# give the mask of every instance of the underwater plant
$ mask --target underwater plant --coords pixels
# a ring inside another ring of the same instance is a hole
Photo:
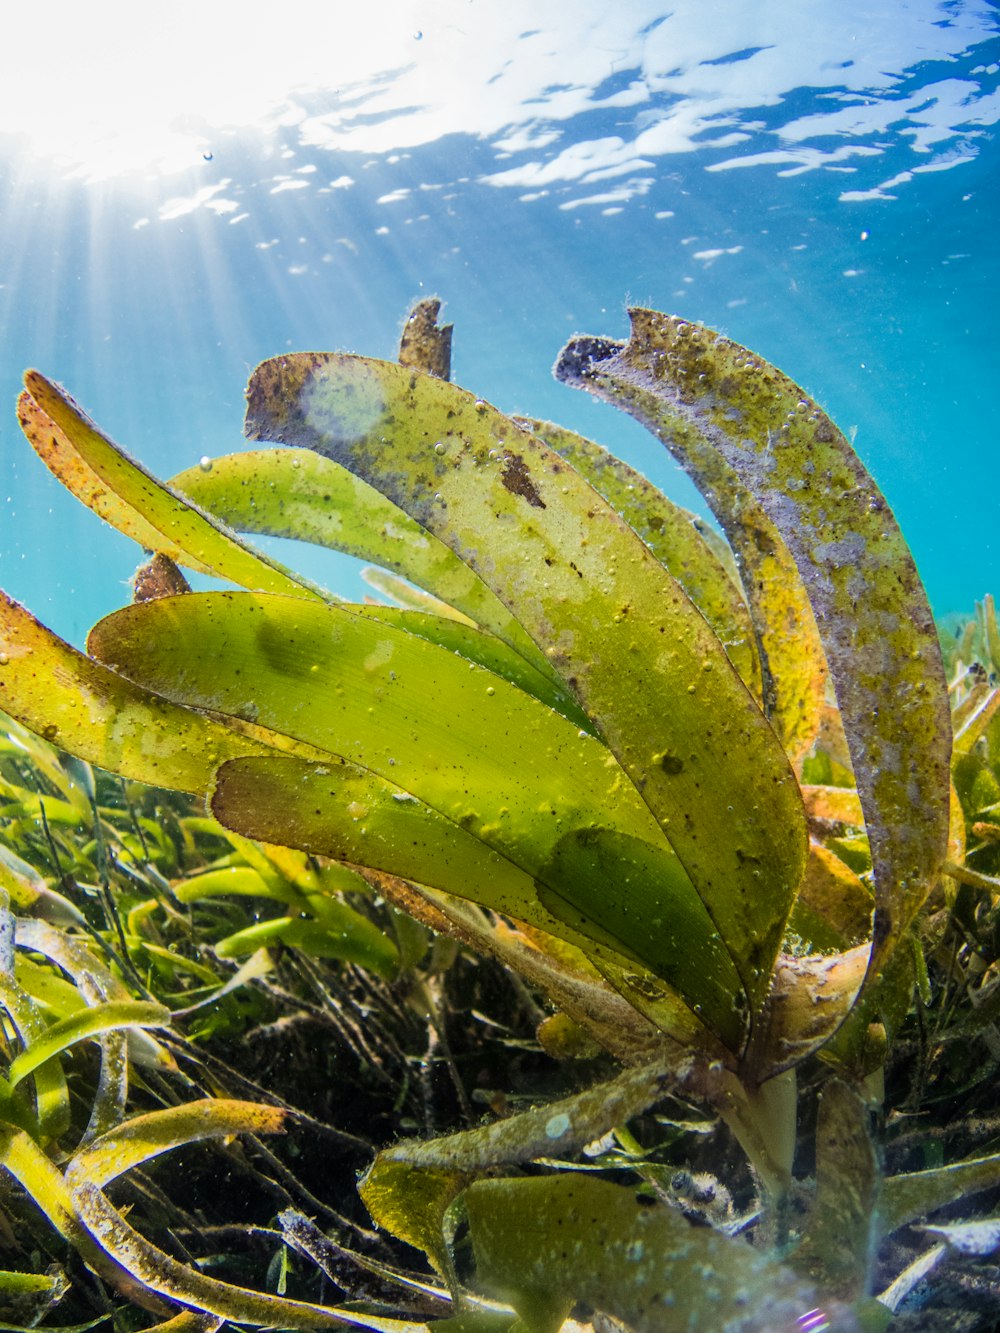
[[[560,354],[556,376],[633,413],[676,456],[706,496],[727,542],[598,445],[550,423],[511,418],[449,382],[450,337],[429,301],[409,317],[398,364],[333,353],[283,355],[258,366],[248,388],[247,436],[276,446],[211,460],[162,484],[103,435],[59,386],[29,371],[18,417],[36,453],[78,497],[153,555],[135,582],[136,601],[96,624],[80,654],[7,597],[0,607],[0,705],[21,724],[88,762],[128,778],[206,797],[219,823],[244,838],[321,857],[341,868],[286,895],[285,939],[294,945],[337,926],[378,966],[376,937],[322,899],[355,874],[423,925],[501,960],[553,1004],[539,1039],[559,1055],[601,1048],[625,1066],[614,1078],[558,1101],[440,1139],[398,1142],[380,1152],[360,1188],[375,1222],[426,1253],[455,1301],[446,1328],[556,1330],[581,1302],[632,1329],[878,1328],[932,1260],[872,1301],[872,1259],[880,1239],[942,1205],[1000,1181],[1000,1154],[883,1178],[871,1122],[887,1048],[925,977],[920,924],[963,874],[966,798],[950,781],[952,721],[938,636],[912,559],[885,498],[835,425],[797,385],[753,353],[699,325],[636,309],[628,343],[577,337]],[[651,1107],[669,1091],[712,1108],[747,1153],[759,1191],[755,1247],[726,1224],[697,1228],[654,1187],[636,1190],[573,1168],[571,1158]],[[347,604],[252,548],[237,531],[296,538],[355,553],[379,566],[371,583],[399,604]],[[796,1179],[797,1071],[815,1055],[826,1065],[815,1135],[815,1184]],[[278,1322],[274,1312],[173,1277],[153,1289],[185,1307],[248,1322]],[[987,717],[977,708],[956,749],[980,768]],[[190,592],[177,565],[236,584],[237,590]],[[974,1222],[934,1246],[990,1244]],[[314,1327],[316,1309],[287,1307],[279,1322]],[[126,1245],[117,1219],[108,1251],[120,1265]],[[458,1219],[467,1223],[472,1257],[454,1243]],[[63,1218],[101,1192],[62,1199]],[[361,1310],[361,1327],[401,1326]],[[268,922],[247,948],[281,933]]]

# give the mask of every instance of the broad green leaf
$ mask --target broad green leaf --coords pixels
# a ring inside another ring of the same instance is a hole
[[[71,978],[79,994],[83,995],[88,984],[99,988],[101,993],[112,1000],[131,1000],[132,993],[121,979],[115,976],[94,950],[89,941],[57,928],[46,921],[33,918],[19,918],[17,932],[17,947],[50,959]]]
[[[229,1099],[209,1098],[132,1117],[75,1154],[63,1170],[70,1187],[83,1182],[100,1187],[132,1168],[178,1146],[206,1138],[224,1137],[240,1133],[259,1134],[283,1133],[288,1112],[277,1107]]]
[[[220,821],[267,841],[280,836],[299,847],[441,889],[565,938],[593,953],[596,944],[646,964],[691,1004],[695,1012],[735,1050],[743,1028],[732,997],[740,991],[739,978],[695,896],[674,894],[670,873],[675,863],[651,844],[594,827],[581,836],[565,835],[535,876],[414,796],[365,772],[310,765],[295,759],[276,758],[233,762],[220,768],[211,807]],[[647,909],[654,902],[663,904],[663,916],[654,918]],[[243,948],[262,928],[256,927],[240,942]],[[657,883],[666,868],[666,882]]]
[[[543,906],[564,923],[638,961],[690,1001],[694,1012],[734,1050],[744,1029],[743,996],[735,968],[716,931],[704,936],[700,928],[703,917],[671,892],[669,862],[665,862],[654,845],[617,830],[594,826],[567,832],[556,845],[551,858],[538,877],[538,896]],[[606,969],[599,955],[594,961],[617,988],[629,994],[625,975],[614,958]],[[572,895],[560,886],[573,885]]]
[[[181,703],[251,718],[258,726],[310,741],[421,801],[566,898],[572,909],[581,893],[598,912],[610,872],[606,853],[579,856],[565,869],[555,854],[562,839],[582,828],[627,834],[658,867],[644,900],[636,904],[654,935],[677,930],[674,966],[693,980],[689,1003],[705,1005],[706,1021],[716,1023],[731,1049],[738,1047],[743,1018],[730,1001],[739,981],[700,900],[655,822],[603,745],[495,674],[384,622],[339,608],[260,594],[213,593],[162,599],[126,608],[103,620],[90,634],[90,650],[130,677]],[[344,837],[343,813],[357,819],[360,831],[371,802],[347,800],[339,822]],[[272,841],[291,841],[290,833],[266,818],[254,830]],[[383,792],[379,808],[406,820],[406,799],[385,801]],[[638,928],[625,951],[634,953],[643,936]],[[351,776],[332,769],[331,788]],[[582,913],[605,932],[607,926],[584,908]],[[665,962],[658,943],[650,966]],[[371,859],[361,847],[356,858],[363,865]]]
[[[197,793],[207,790],[216,767],[227,758],[267,751],[267,747],[203,715],[176,706],[140,688],[72,648],[46,628],[17,603],[0,592],[0,705],[20,722],[66,750],[98,766],[154,785]]]
[[[51,1292],[59,1288],[65,1281],[64,1275],[60,1274],[56,1275],[29,1273],[7,1270],[0,1270],[0,1292],[13,1295]]]
[[[426,1324],[354,1313],[348,1310],[292,1300],[222,1282],[179,1262],[154,1246],[131,1227],[95,1186],[84,1184],[73,1189],[73,1203],[81,1221],[105,1253],[151,1293],[237,1323],[291,1329],[319,1329],[337,1325],[373,1330],[379,1333],[430,1333]]]
[[[824,1302],[815,1289],[763,1251],[707,1227],[693,1227],[679,1210],[622,1186],[578,1173],[562,1173],[549,1177],[476,1181],[462,1195],[471,1231],[478,1283],[491,1295],[512,1302],[530,1333],[556,1333],[577,1301],[620,1320],[635,1333],[664,1333],[669,1329],[729,1329],[747,1333],[763,1333],[799,1327],[801,1318],[824,1307],[826,1322],[814,1326],[832,1330],[851,1327],[838,1321],[846,1312]]]
[[[575,467],[630,525],[678,582],[712,627],[744,682],[759,702],[761,695],[761,676],[753,626],[739,585],[703,535],[704,524],[693,514],[677,506],[641,474],[596,443],[553,423],[517,418],[518,423],[541,439]]]
[[[162,1312],[162,1303],[155,1299],[145,1283],[138,1281],[106,1254],[86,1223],[78,1216],[73,1198],[60,1171],[33,1139],[22,1130],[0,1123],[0,1166],[12,1176],[59,1234],[69,1241],[93,1271],[141,1307]]]
[[[303,354],[263,363],[249,385],[248,436],[309,447],[347,466],[443,540],[494,589],[573,690],[668,836],[733,957],[755,1010],[762,1003],[786,917],[805,861],[804,819],[796,785],[780,745],[703,618],[635,533],[562,458],[483,402],[444,382],[386,363],[345,356]]]
[[[68,1187],[60,1171],[43,1150],[24,1130],[0,1121],[0,1164],[22,1187],[37,1207],[61,1235],[76,1242],[80,1240],[80,1232]]]
[[[32,999],[36,1012],[50,1011],[55,1018],[62,1018],[79,1011],[86,1003],[79,990],[54,969],[37,963],[20,951],[15,960],[15,972],[16,980]]]
[[[311,598],[321,595],[316,589],[265,556],[259,554],[169,486],[161,482],[104,435],[63,390],[33,370],[25,374],[26,390],[18,404],[19,420],[27,438],[53,473],[84,503],[139,544],[194,569],[255,589],[278,591]]]
[[[823,633],[823,645],[837,695],[873,854],[876,912],[873,970],[897,940],[939,875],[947,839],[950,726],[945,678],[935,627],[911,555],[885,499],[839,429],[801,389],[773,366],[708,329],[650,311],[634,310],[628,346],[581,339],[563,352],[556,375],[617,403],[647,424],[694,474],[725,528],[734,495],[759,505],[790,551]]]
[[[100,999],[131,1000],[132,992],[97,956],[87,942],[38,919],[19,918],[17,932],[17,945],[19,949],[37,953],[51,960],[71,978],[78,993],[90,1003]],[[137,1064],[161,1070],[177,1068],[173,1058],[147,1030],[131,1027],[126,1034],[129,1055]]]
[[[170,1012],[159,1004],[139,1001],[112,1000],[102,1004],[93,1005],[55,1023],[16,1057],[10,1066],[9,1081],[12,1087],[47,1061],[78,1042],[112,1030],[130,1027],[164,1027],[170,1025]]]
[[[249,451],[213,459],[209,468],[194,467],[174,476],[170,485],[238,531],[295,539],[338,550],[373,563],[406,578],[502,638],[552,680],[552,668],[508,610],[476,572],[454,555],[447,545],[375,489],[333,461],[310,452],[286,449]]]

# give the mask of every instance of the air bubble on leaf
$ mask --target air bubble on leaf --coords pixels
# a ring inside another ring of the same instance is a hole
[[[207,455],[200,458],[198,466],[201,471],[207,473],[212,471],[213,465],[213,460]]]
[[[562,1137],[570,1128],[570,1119],[568,1115],[564,1113],[560,1113],[551,1117],[546,1124],[545,1129],[546,1137],[552,1140]]]

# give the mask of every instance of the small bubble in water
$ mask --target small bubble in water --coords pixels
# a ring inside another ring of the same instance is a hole
[[[413,35],[413,39],[416,41],[421,41],[423,38],[423,34],[422,30],[416,30]]]

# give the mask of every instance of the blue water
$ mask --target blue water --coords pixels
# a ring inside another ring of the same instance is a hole
[[[299,27],[259,27],[251,3],[208,32],[195,23],[166,85],[142,58],[170,41],[143,5],[65,32],[52,18],[43,89],[11,41],[0,63],[0,585],[76,643],[93,621],[123,601],[140,552],[63,493],[19,435],[13,408],[22,369],[30,365],[63,382],[109,433],[162,476],[241,445],[242,389],[255,362],[285,349],[341,348],[393,358],[402,320],[413,299],[435,292],[456,324],[454,378],[503,409],[550,417],[602,440],[691,507],[705,507],[656,442],[630,420],[553,382],[549,370],[564,340],[576,331],[626,336],[626,304],[648,304],[718,328],[782,366],[848,430],[900,519],[938,615],[963,610],[1000,585],[996,485],[1000,174],[997,9],[984,3],[732,3],[716,0],[620,5],[437,0],[426,5],[386,4],[339,31],[328,6],[301,5]],[[312,552],[297,563],[352,597],[364,588],[351,564]]]

